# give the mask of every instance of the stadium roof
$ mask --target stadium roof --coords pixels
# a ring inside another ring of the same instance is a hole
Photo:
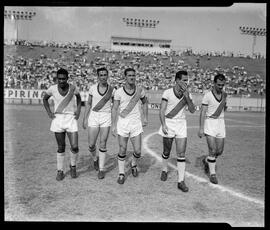
[[[112,39],[127,40],[125,39],[136,41],[147,41],[162,42],[166,42],[170,43],[172,40],[165,39],[161,39],[145,38],[139,38],[129,37],[115,36],[111,36],[111,40]]]

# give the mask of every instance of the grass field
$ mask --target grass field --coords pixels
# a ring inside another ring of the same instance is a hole
[[[156,222],[225,222],[233,226],[249,226],[264,227],[265,165],[265,113],[244,113],[229,112],[225,114],[226,119],[227,133],[224,152],[217,162],[217,170],[219,185],[210,184],[202,169],[201,160],[207,153],[207,147],[205,138],[199,139],[197,135],[198,127],[198,112],[191,114],[187,113],[188,131],[187,161],[186,170],[186,182],[190,190],[187,194],[177,189],[177,180],[175,147],[173,147],[170,160],[171,165],[167,182],[160,181],[161,166],[160,159],[162,151],[162,138],[156,134],[160,125],[157,112],[149,111],[149,124],[145,129],[143,136],[142,156],[139,163],[139,178],[133,177],[128,166],[132,152],[130,143],[128,149],[128,157],[126,170],[127,178],[124,185],[120,185],[116,182],[118,174],[117,158],[118,148],[117,139],[110,135],[108,142],[108,156],[106,160],[106,175],[103,180],[99,180],[93,167],[93,163],[87,149],[87,131],[82,129],[82,115],[79,120],[79,141],[78,178],[72,179],[68,173],[69,156],[67,151],[66,166],[66,177],[62,182],[55,181],[56,171],[56,144],[54,136],[49,130],[50,120],[42,106],[4,105],[4,195],[5,221],[63,221]],[[70,149],[68,143],[66,149]]]

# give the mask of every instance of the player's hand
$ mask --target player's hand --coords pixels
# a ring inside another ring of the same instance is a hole
[[[146,119],[144,119],[142,125],[144,127],[148,125],[148,120]]]
[[[205,136],[203,129],[200,129],[198,132],[198,137],[201,138],[204,136]]]
[[[224,97],[225,100],[227,97],[227,93],[224,91],[222,91],[222,99]]]
[[[216,119],[220,116],[213,115],[209,116],[209,118],[211,118]]]
[[[77,111],[73,114],[75,115],[75,119],[78,120],[80,115],[80,112]]]
[[[162,127],[162,130],[165,135],[169,134],[168,133],[168,128],[166,124],[165,123]]]
[[[49,118],[54,119],[56,117],[54,113],[50,112],[51,113],[48,113]]]
[[[113,136],[116,137],[117,135],[116,127],[117,126],[113,125],[111,131]]]
[[[185,82],[181,81],[179,83],[180,88],[183,94],[185,91],[187,91],[187,84]]]
[[[83,129],[86,129],[87,126],[87,122],[88,123],[86,119],[83,119],[83,121],[82,125]]]

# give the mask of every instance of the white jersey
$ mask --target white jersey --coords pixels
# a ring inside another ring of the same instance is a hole
[[[95,84],[91,86],[89,90],[89,96],[92,96],[92,108],[94,108],[96,104],[100,101],[107,92],[109,88],[109,85],[107,85],[107,89],[106,90],[102,95],[99,91],[98,84]],[[106,103],[98,112],[104,112],[111,113],[111,100],[108,100]],[[112,97],[114,96],[115,90],[115,88],[112,93]]]
[[[162,100],[163,100],[167,101],[167,107],[165,111],[165,115],[167,115],[171,110],[175,108],[175,106],[179,103],[180,99],[175,95],[173,88],[171,88],[166,90],[165,90],[162,95]],[[185,113],[185,111],[187,107],[187,105],[183,107],[172,119],[178,120],[179,119],[184,119],[186,118]],[[192,100],[191,94],[189,94],[189,96]],[[181,99],[182,100],[183,96]]]
[[[212,115],[217,109],[220,104],[222,97],[221,98],[219,101],[215,96],[212,91],[207,91],[204,95],[202,101],[202,105],[203,105],[207,106],[206,115],[206,117],[208,117]],[[223,109],[219,117],[220,118],[224,118],[224,111]]]
[[[135,94],[137,92],[138,86],[136,86],[136,89],[133,94],[129,94],[128,91],[127,93],[124,87],[122,87],[116,90],[114,96],[114,100],[118,100],[120,101],[119,110],[120,113],[124,110],[129,103],[132,98]],[[141,119],[140,110],[139,105],[140,107],[140,100],[139,100],[132,110],[125,118],[126,119]],[[144,89],[142,89],[140,99],[143,99],[145,96],[146,95]]]
[[[61,95],[58,90],[58,85],[56,84],[51,86],[46,90],[46,93],[52,97],[54,104],[54,112],[55,112],[59,105],[62,101],[68,94],[69,92],[64,96]],[[68,105],[64,109],[62,113],[65,114],[74,114],[77,109],[77,103],[75,94],[79,94],[79,91],[77,87],[75,85],[75,89],[74,94]],[[69,87],[69,91],[70,90],[71,87]]]

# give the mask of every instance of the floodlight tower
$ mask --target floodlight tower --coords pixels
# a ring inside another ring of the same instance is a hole
[[[158,25],[160,21],[158,20],[138,19],[140,18],[123,18],[123,22],[126,23],[126,26],[130,26],[139,28],[139,35],[140,39],[141,37],[142,28],[154,28]]]
[[[9,10],[5,10],[4,14],[4,18],[7,20],[15,21],[16,33],[16,40],[20,39],[19,38],[18,33],[19,21],[24,20],[32,20],[32,19],[36,14],[36,12],[27,11]]]
[[[266,30],[265,28],[260,28],[248,27],[240,26],[239,29],[241,32],[241,34],[247,35],[251,35],[253,36],[252,51],[252,57],[254,54],[254,49],[256,44],[256,40],[257,36],[266,36],[267,31]]]

